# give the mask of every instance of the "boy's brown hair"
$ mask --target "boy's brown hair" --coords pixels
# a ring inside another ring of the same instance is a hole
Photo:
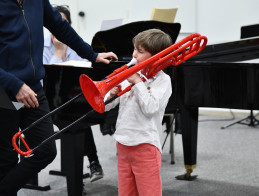
[[[136,48],[137,48],[140,46],[142,47],[152,55],[154,55],[159,52],[165,49],[171,45],[172,45],[172,41],[170,36],[164,32],[158,29],[150,29],[139,33],[133,38],[133,43]]]

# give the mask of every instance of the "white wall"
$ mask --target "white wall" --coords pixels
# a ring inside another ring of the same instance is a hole
[[[68,5],[70,9],[71,14],[72,26],[74,29],[78,31],[78,23],[79,19],[78,12],[78,0],[49,0],[51,4],[62,5]],[[44,29],[44,34],[48,34],[49,33],[48,30]]]
[[[208,37],[210,43],[222,42],[236,40],[240,39],[240,30],[241,26],[252,24],[259,24],[259,0],[177,0],[110,0],[106,1],[102,0],[89,1],[83,0],[50,0],[51,3],[60,4],[66,4],[70,5],[72,16],[72,25],[85,40],[90,43],[94,34],[100,30],[101,22],[103,20],[120,18],[124,18],[124,24],[135,21],[145,20],[149,20],[153,7],[166,8],[178,7],[178,12],[174,21],[181,23],[182,27],[181,32],[185,34],[197,32]],[[78,16],[79,11],[83,11],[85,14],[84,18]]]
[[[204,34],[209,38],[209,42],[222,42],[236,40],[240,39],[240,30],[241,26],[253,24],[259,24],[259,10],[258,12],[259,4],[259,0],[201,0],[197,0],[197,28],[198,32]]]
[[[103,20],[109,20],[121,18],[125,19],[126,18],[128,13],[129,13],[128,9],[129,5],[128,6],[129,1],[127,0],[98,0],[90,1],[82,0],[78,0],[79,4],[78,8],[85,13],[85,17],[79,19],[79,24],[78,29],[81,36],[82,36],[90,43],[94,34],[100,30],[101,24]]]
[[[80,0],[49,0],[53,4],[63,5],[66,4],[70,6],[71,13],[72,19],[72,25],[77,31],[86,41],[90,43],[95,33],[100,30],[102,20],[108,20],[120,18],[123,18],[123,24],[131,22],[145,20],[149,20],[150,18],[153,7],[162,8],[171,8],[178,7],[178,11],[174,22],[180,22],[182,26],[182,32],[196,32],[196,0],[140,0],[111,0],[107,1],[99,0],[92,1]],[[83,18],[78,16],[79,11],[85,12],[85,16]]]
[[[136,0],[131,0],[132,4],[131,15],[131,21],[148,20],[150,19],[151,14],[153,7],[160,8],[173,8],[177,7],[178,9],[176,16],[175,21],[181,23],[183,32],[192,32],[196,31],[196,0],[140,0],[142,1]]]
[[[175,22],[180,22],[182,25],[182,31],[187,32],[194,32],[196,29],[196,13],[195,4],[196,0],[134,0],[112,0],[106,1],[98,0],[89,2],[84,0],[79,0],[80,4],[81,4],[80,8],[84,10],[87,14],[86,19],[86,24],[85,26],[86,32],[83,36],[88,40],[90,40],[96,32],[100,30],[100,27],[102,20],[109,19],[123,18],[124,24],[131,22],[145,20],[149,20],[152,12],[153,7],[162,8],[171,8],[178,7],[178,12],[176,16]],[[82,25],[85,23],[81,23]]]

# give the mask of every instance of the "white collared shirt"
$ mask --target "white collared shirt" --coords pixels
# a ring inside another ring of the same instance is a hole
[[[51,40],[51,36],[49,35],[44,38],[44,43],[43,60],[43,64],[47,64],[62,63],[63,61],[59,58],[54,55],[55,51],[55,47],[52,42]],[[86,59],[84,59],[79,56],[75,51],[68,47],[66,53],[66,57],[64,61],[74,60],[77,61],[89,61]]]
[[[172,93],[171,82],[170,77],[162,71],[161,71],[156,74],[155,79],[148,79],[148,81],[138,83],[132,87],[131,91],[124,94],[109,104],[106,105],[105,112],[113,108],[120,103],[119,112],[116,124],[116,130],[114,134],[115,140],[124,145],[131,146],[135,146],[143,143],[147,143],[151,144],[155,146],[162,152],[161,144],[160,139],[162,132],[162,121],[166,106],[170,97]],[[125,81],[121,83],[122,87],[122,90],[130,84],[126,79]]]

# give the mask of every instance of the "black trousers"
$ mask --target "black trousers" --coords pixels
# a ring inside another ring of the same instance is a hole
[[[17,195],[17,193],[32,177],[34,175],[38,173],[50,163],[53,161],[56,156],[56,147],[54,139],[48,142],[39,148],[35,151],[34,155],[28,158],[24,158],[18,164],[18,156],[17,152],[13,150],[13,147],[11,142],[14,134],[19,131],[19,126],[22,130],[44,115],[49,112],[49,108],[47,100],[45,95],[43,89],[42,89],[37,92],[37,98],[39,102],[39,107],[30,109],[24,108],[17,111],[13,111],[4,109],[0,109],[0,134],[1,132],[0,141],[0,196],[10,196]],[[44,140],[50,136],[54,133],[51,117],[49,117],[30,130],[24,133],[26,140],[31,149],[40,144]]]

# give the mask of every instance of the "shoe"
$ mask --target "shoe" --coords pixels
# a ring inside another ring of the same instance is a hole
[[[93,182],[98,180],[104,177],[103,171],[101,166],[98,162],[94,161],[92,162],[91,162],[89,167],[90,169],[90,182]]]

